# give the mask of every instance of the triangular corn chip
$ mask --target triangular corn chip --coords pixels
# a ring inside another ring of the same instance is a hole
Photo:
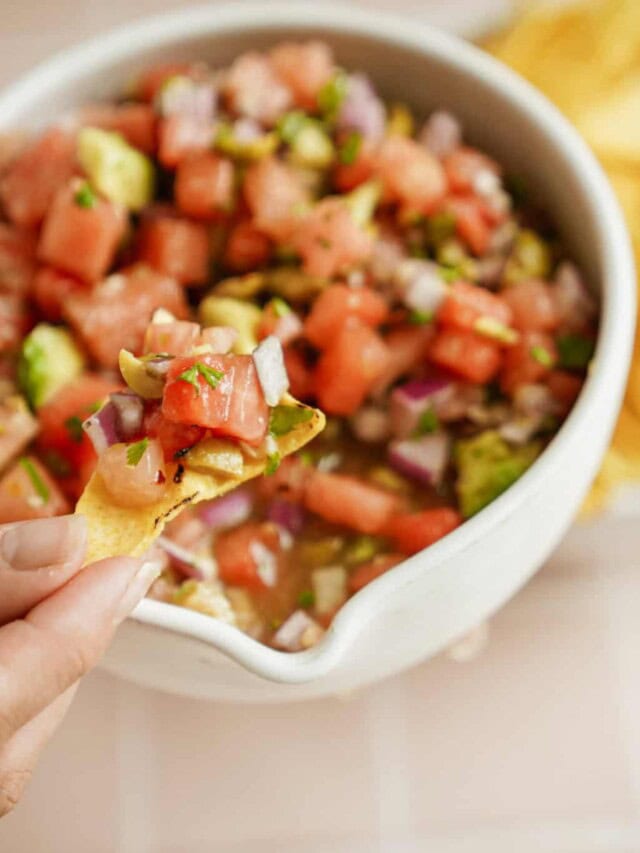
[[[186,468],[179,484],[171,483],[163,499],[149,506],[124,508],[115,504],[105,488],[101,477],[95,472],[77,504],[76,512],[85,516],[88,524],[87,562],[120,555],[141,556],[161,533],[166,523],[176,516],[187,506],[221,496],[243,483],[264,473],[267,463],[266,457],[257,458],[243,450],[244,468],[241,475],[230,476],[214,471],[203,473]],[[291,397],[285,397],[283,404],[308,409],[312,414],[310,419],[297,425],[289,432],[275,439],[281,457],[292,454],[310,441],[324,428],[325,418],[322,412],[304,405]],[[229,441],[230,448],[237,450],[238,443]]]

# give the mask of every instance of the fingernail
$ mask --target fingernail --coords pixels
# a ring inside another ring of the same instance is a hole
[[[142,563],[141,567],[131,580],[120,601],[116,610],[115,619],[118,623],[124,620],[144,597],[152,584],[160,574],[162,569],[161,562],[154,560],[149,560]]]
[[[0,539],[0,560],[8,567],[17,571],[32,571],[44,568],[53,568],[65,564],[78,554],[83,554],[86,544],[86,520],[81,516],[70,515],[65,516],[22,522],[8,529]]]

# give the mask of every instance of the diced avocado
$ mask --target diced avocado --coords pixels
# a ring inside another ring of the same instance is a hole
[[[290,141],[289,159],[296,165],[316,169],[323,169],[329,167],[335,159],[335,149],[332,141],[321,123],[312,119],[306,119]]]
[[[548,244],[533,231],[528,229],[522,229],[517,234],[512,252],[505,266],[503,278],[507,284],[515,284],[520,281],[531,278],[538,278],[545,279],[549,276],[551,269],[551,253]]]
[[[85,363],[83,355],[76,345],[70,333],[63,328],[41,323],[35,327],[23,341],[18,368],[18,377],[19,385],[33,408],[37,409],[49,400],[61,387],[69,382],[82,372]]]
[[[472,438],[459,440],[454,447],[454,458],[458,474],[456,485],[456,490],[462,515],[467,518],[478,512],[501,494],[510,486],[530,467],[542,450],[542,445],[538,440],[516,448],[512,447],[502,439],[497,431],[488,430]]]
[[[119,367],[122,375],[129,388],[141,397],[147,399],[158,399],[162,397],[165,384],[163,380],[149,373],[144,358],[138,358],[128,351],[123,349],[119,354]]]
[[[372,180],[362,184],[343,197],[345,202],[349,208],[352,216],[357,225],[363,228],[367,226],[371,221],[382,194],[382,188],[379,182],[375,180]]]
[[[345,562],[349,565],[358,565],[369,561],[383,549],[383,543],[379,540],[371,536],[363,535],[354,540],[347,548],[344,555]]]
[[[413,135],[414,129],[414,120],[411,112],[405,104],[399,103],[391,105],[387,122],[387,135],[397,135],[409,137]]]
[[[155,185],[155,174],[152,161],[141,152],[127,143],[120,134],[91,127],[86,127],[79,132],[77,152],[79,161],[93,186],[107,198],[134,211],[139,211],[153,200]]]
[[[233,347],[234,352],[240,354],[250,354],[258,344],[257,337],[257,328],[262,316],[262,311],[255,305],[235,298],[210,295],[203,300],[199,308],[200,320],[205,327],[212,326],[231,326],[237,330],[238,336]]]
[[[233,158],[243,160],[259,160],[275,152],[279,142],[277,134],[273,132],[266,133],[251,139],[238,138],[234,131],[233,126],[225,123],[220,126],[215,139],[215,148]]]

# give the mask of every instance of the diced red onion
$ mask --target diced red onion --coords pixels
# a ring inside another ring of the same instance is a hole
[[[163,86],[158,95],[158,106],[160,113],[164,116],[176,115],[187,116],[203,123],[213,122],[217,109],[218,94],[215,85],[211,82],[197,82],[187,77],[181,76],[176,76]]]
[[[300,504],[284,500],[275,499],[270,504],[267,511],[267,516],[268,520],[290,532],[295,535],[300,532],[304,524],[304,511]]]
[[[401,242],[396,237],[381,237],[374,242],[373,249],[368,264],[370,273],[378,284],[385,284],[392,281],[395,275],[396,271],[402,260],[406,258],[406,254]]]
[[[501,425],[498,430],[501,437],[510,444],[519,445],[524,445],[533,437],[539,428],[543,416],[539,415],[524,416],[510,420]]]
[[[110,395],[110,401],[116,409],[117,415],[117,423],[116,428],[119,435],[123,441],[128,441],[135,437],[141,430],[144,412],[144,407],[142,399],[137,395],[133,393],[123,392],[117,392]]]
[[[373,142],[379,141],[384,134],[386,123],[386,111],[383,103],[377,95],[368,77],[360,72],[348,76],[346,93],[338,112],[336,123],[338,130],[359,132],[363,137]]]
[[[233,137],[240,143],[250,143],[262,137],[264,133],[261,125],[253,119],[245,117],[237,120],[233,123]]]
[[[449,155],[461,144],[462,136],[462,129],[459,121],[449,112],[442,110],[434,111],[424,125],[419,134],[419,141],[431,151],[437,158],[443,158]]]
[[[405,259],[396,270],[395,280],[401,292],[399,296],[408,308],[430,314],[436,312],[447,295],[448,287],[439,274],[438,266],[434,262],[417,259]]]
[[[235,328],[228,326],[214,326],[202,330],[201,335],[202,342],[211,348],[212,352],[218,354],[225,354],[230,351],[237,339],[238,333]]]
[[[276,633],[273,640],[275,646],[283,650],[293,652],[300,651],[312,644],[305,642],[305,635],[319,639],[322,634],[320,626],[303,610],[297,610],[282,624]]]
[[[252,540],[249,545],[249,553],[256,566],[256,573],[264,585],[271,588],[276,585],[278,578],[278,567],[276,555],[270,550],[259,540]]]
[[[168,373],[169,367],[173,359],[173,355],[168,357],[156,355],[152,358],[145,360],[145,370],[147,374],[153,378],[160,379],[165,379]]]
[[[245,521],[249,518],[253,509],[253,500],[249,490],[238,488],[220,497],[200,505],[198,515],[207,526],[216,530],[232,527]]]
[[[107,402],[99,411],[92,415],[83,422],[82,426],[92,443],[95,450],[98,455],[102,454],[107,448],[117,443],[121,440],[118,432],[118,411],[113,402]]]
[[[303,324],[300,318],[296,312],[290,311],[281,317],[277,318],[273,332],[274,336],[278,338],[282,345],[285,345],[300,337],[303,331]]]
[[[212,558],[207,558],[179,545],[166,537],[160,536],[155,542],[168,554],[171,559],[173,567],[186,576],[199,580],[209,580],[215,576],[216,570],[215,563]]]
[[[455,389],[454,383],[447,379],[436,378],[424,380],[413,380],[394,389],[391,395],[390,401],[389,422],[392,434],[399,438],[405,438],[415,433],[419,423],[420,417],[426,410],[432,408],[437,416],[441,404],[451,397]]]
[[[365,406],[358,411],[351,419],[351,427],[357,438],[367,443],[376,443],[384,441],[389,436],[390,430],[390,422],[388,413],[380,409],[373,406]]]
[[[562,322],[569,329],[580,330],[592,320],[597,315],[597,301],[588,289],[577,267],[572,262],[563,262],[558,268],[553,286],[553,296]]]
[[[285,365],[281,343],[275,336],[271,335],[263,340],[253,352],[253,358],[260,384],[264,394],[265,400],[269,406],[276,406],[289,387],[289,381]]]
[[[515,411],[525,416],[548,415],[559,414],[562,410],[562,405],[556,400],[547,385],[536,383],[519,385],[514,394],[513,401]]]
[[[392,467],[405,476],[423,483],[436,486],[441,482],[450,457],[450,441],[447,433],[435,433],[412,440],[394,441],[389,444],[389,460]]]

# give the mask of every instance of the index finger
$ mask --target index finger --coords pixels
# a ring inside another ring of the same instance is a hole
[[[106,649],[116,629],[144,595],[159,572],[158,564],[150,561],[142,563],[134,558],[111,558],[87,567],[64,587],[37,606],[24,618],[0,628],[0,745],[94,666]]]

